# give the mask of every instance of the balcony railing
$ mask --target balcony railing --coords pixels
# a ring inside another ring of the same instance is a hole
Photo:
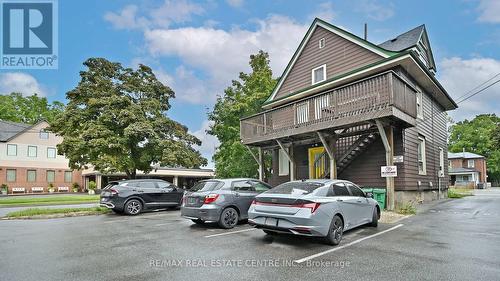
[[[292,135],[340,125],[359,122],[365,120],[392,115],[392,108],[394,107],[414,118],[416,117],[416,99],[415,90],[394,72],[389,71],[340,87],[300,100],[242,119],[240,123],[240,135],[243,143],[252,143],[286,135]]]

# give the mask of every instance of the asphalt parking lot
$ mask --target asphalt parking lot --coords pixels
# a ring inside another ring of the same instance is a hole
[[[362,227],[345,233],[342,243],[336,247],[325,245],[320,240],[284,235],[270,236],[243,223],[232,230],[219,229],[214,225],[200,226],[180,217],[178,211],[166,211],[143,214],[135,217],[108,215],[40,220],[20,220],[0,221],[0,250],[2,257],[0,264],[0,280],[207,280],[303,280],[313,278],[317,280],[335,279],[352,280],[499,280],[500,272],[500,190],[496,189],[476,196],[458,200],[451,200],[428,207],[418,215],[393,224],[380,224],[378,228]]]

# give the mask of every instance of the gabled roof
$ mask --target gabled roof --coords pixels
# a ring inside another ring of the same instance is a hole
[[[404,54],[412,50],[416,51],[419,42],[422,41],[428,49],[427,52],[430,62],[430,68],[435,70],[435,65],[426,30],[425,25],[421,25],[394,38],[378,45],[374,44],[347,31],[331,24],[318,18],[315,18],[288,64],[279,79],[277,84],[269,97],[264,103],[263,107],[268,107],[277,100],[276,96],[306,44],[307,44],[316,27],[320,26],[344,38],[381,56],[381,63],[388,60],[399,57]],[[432,73],[425,69],[431,80],[438,85],[451,102],[451,105],[446,108],[453,109],[457,107],[456,103],[452,100],[446,92],[437,81]],[[286,96],[291,96],[295,93],[302,92],[312,87],[315,88],[321,86],[321,82],[305,89],[299,89],[293,93]],[[365,69],[367,67],[362,67],[357,70],[349,71],[350,74],[356,71]],[[343,73],[337,76],[345,76]]]
[[[303,49],[309,41],[310,37],[316,28],[316,27],[320,26],[342,37],[383,57],[383,58],[387,58],[398,54],[397,52],[393,52],[385,49],[359,37],[347,31],[318,18],[315,18],[298,47],[284,71],[279,80],[271,95],[266,101],[267,104],[272,101],[275,97],[282,85],[282,84],[286,79],[290,71],[293,67],[297,59],[301,54]]]
[[[0,120],[0,142],[4,142],[8,141],[19,134],[32,127],[32,125],[7,121]]]
[[[485,158],[484,156],[477,154],[469,152],[460,152],[456,153],[448,152],[448,159],[461,159],[459,158],[468,159],[481,158]]]
[[[378,46],[391,51],[399,52],[408,49],[417,45],[425,29],[425,25],[421,25],[414,28],[402,34],[401,34],[394,38],[386,41],[378,45]]]

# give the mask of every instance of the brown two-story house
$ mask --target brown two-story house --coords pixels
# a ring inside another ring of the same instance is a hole
[[[487,182],[487,169],[486,160],[484,156],[469,152],[462,152],[456,153],[448,152],[449,168],[450,184],[453,186],[466,186],[472,188],[476,188],[480,183],[484,186]]]
[[[272,154],[272,174],[268,181],[273,185],[294,179],[335,178],[350,180],[362,186],[387,188],[388,209],[393,209],[395,205],[410,200],[418,201],[435,199],[448,188],[447,157],[446,111],[456,109],[457,105],[435,77],[436,68],[425,26],[420,26],[378,45],[372,43],[320,19],[315,19],[279,80],[277,85],[264,105],[261,113],[241,119],[241,142],[252,148],[258,148],[259,155],[254,158],[259,161],[260,177],[264,175],[263,154]],[[397,166],[397,177],[381,177],[382,166]]]

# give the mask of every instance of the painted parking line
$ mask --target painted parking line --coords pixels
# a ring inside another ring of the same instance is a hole
[[[204,236],[206,238],[215,237],[220,236],[233,234],[238,233],[250,231],[256,230],[256,228],[249,228],[251,229],[236,230],[238,231],[227,232],[216,234],[215,234]]]
[[[296,260],[294,262],[299,264],[304,262],[324,255],[330,253],[340,250],[353,245],[359,243],[363,241],[383,234],[394,230],[403,226],[403,224],[400,224],[393,227],[383,231],[376,233],[372,235],[368,236],[362,238],[346,244],[341,246],[337,247],[312,255]]]

